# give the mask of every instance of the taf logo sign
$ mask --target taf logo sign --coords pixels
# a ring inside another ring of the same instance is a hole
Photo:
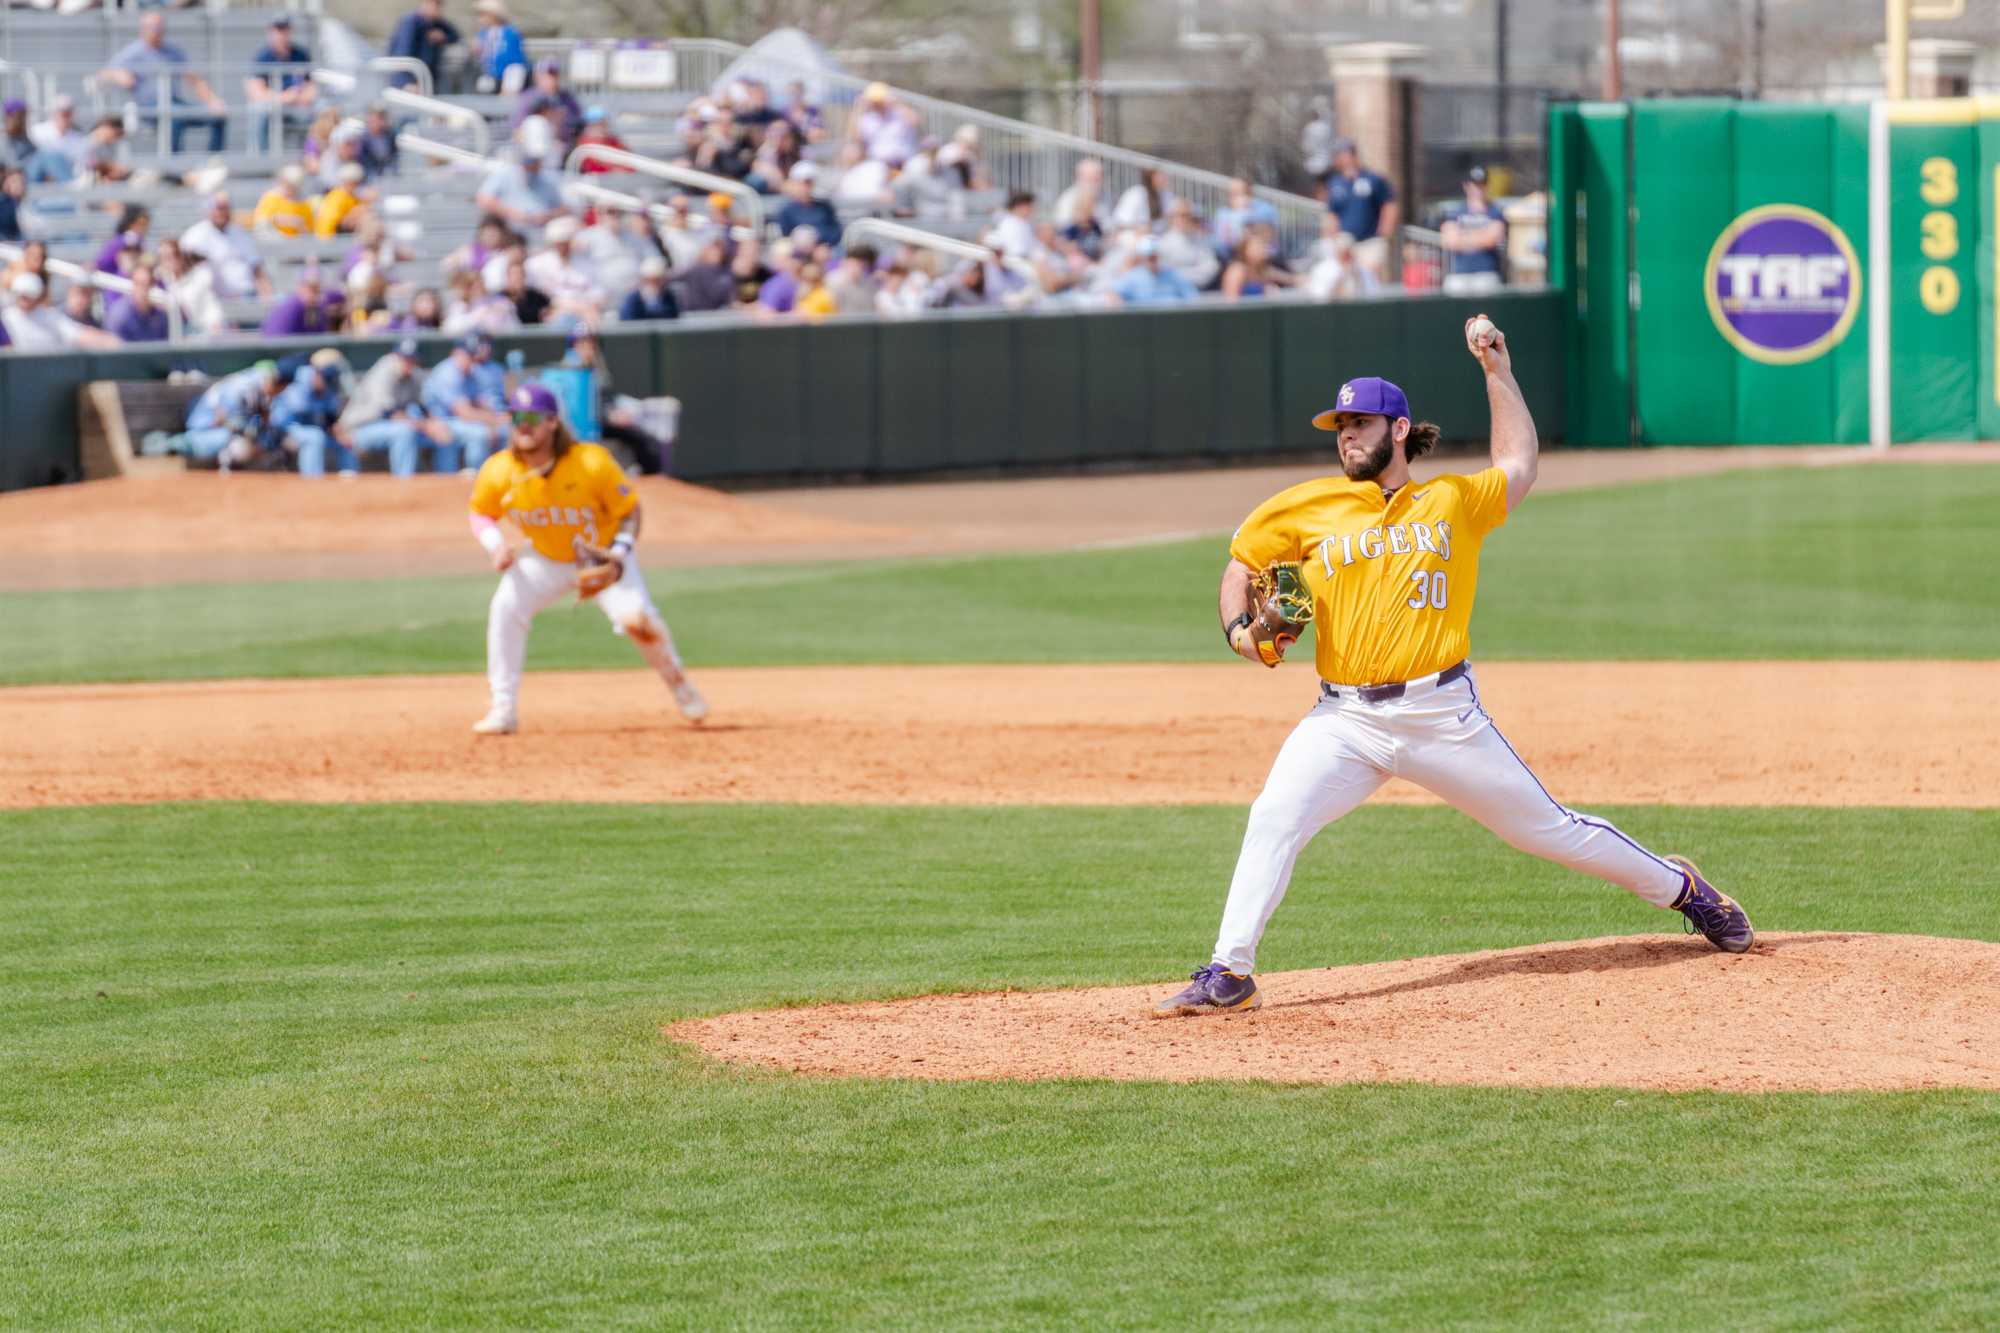
[[[1793,205],[1770,205],[1746,211],[1727,226],[1712,247],[1705,270],[1705,294],[1710,313],[1721,336],[1748,357],[1768,364],[1794,364],[1818,357],[1846,337],[1860,309],[1861,269],[1853,248],[1839,226],[1813,210]]]

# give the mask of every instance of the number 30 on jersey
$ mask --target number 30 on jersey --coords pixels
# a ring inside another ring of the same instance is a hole
[[[1416,570],[1410,576],[1410,581],[1416,585],[1414,593],[1406,602],[1411,609],[1445,609],[1448,601],[1448,584],[1446,571]]]

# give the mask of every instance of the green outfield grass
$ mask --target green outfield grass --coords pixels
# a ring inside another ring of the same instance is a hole
[[[1474,625],[1475,654],[1485,659],[2000,658],[2000,544],[2000,466],[1885,465],[1753,472],[1536,497],[1487,546]],[[938,561],[648,571],[689,660],[704,665],[907,662],[1214,661],[1224,653],[1213,615],[1213,591],[1227,548],[1222,538],[1109,551]],[[363,674],[482,670],[489,577],[136,589],[0,595],[0,683]],[[589,607],[549,612],[536,625],[531,667],[629,667],[634,657]]]
[[[1241,809],[1074,810],[709,807],[331,807],[206,805],[0,814],[0,1321],[13,1326],[734,1326],[1601,1325],[1756,1328],[1990,1326],[2000,1319],[2000,1097],[1967,1094],[1776,1096],[1110,1084],[932,1085],[816,1080],[729,1070],[666,1044],[662,1021],[731,1008],[976,987],[1172,980],[1205,956],[1243,817]],[[1361,810],[1310,847],[1262,961],[1275,970],[1678,926],[1619,892],[1512,853],[1450,811],[1392,807]],[[1868,929],[2000,938],[1999,811],[1608,810],[1637,836],[1697,855],[1773,929]]]

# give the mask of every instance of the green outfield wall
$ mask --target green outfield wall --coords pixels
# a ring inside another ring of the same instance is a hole
[[[1550,111],[1550,273],[1561,293],[1571,365],[1566,404],[1570,440],[1584,444],[1877,443],[2000,438],[2000,381],[1995,334],[1995,220],[2000,217],[2000,98],[1837,106],[1686,100],[1558,106]]]
[[[1448,440],[1484,440],[1488,418],[1482,378],[1463,348],[1462,321],[1477,309],[1489,312],[1510,336],[1522,385],[1545,438],[1563,437],[1565,351],[1562,307],[1554,291],[1540,291],[1467,299],[1433,296],[1324,304],[1280,302],[1089,313],[955,316],[912,321],[769,325],[692,321],[606,331],[604,349],[619,392],[678,396],[683,404],[674,471],[691,481],[746,481],[829,476],[883,477],[964,471],[1070,467],[1104,463],[1246,459],[1325,449],[1327,437],[1309,426],[1345,377],[1379,373],[1402,383],[1419,415],[1438,422]],[[190,349],[126,349],[97,355],[0,355],[0,490],[78,479],[77,389],[87,381],[154,379],[189,365],[215,375],[311,343],[262,342]],[[522,346],[532,366],[561,355],[559,337],[497,339],[501,352]],[[389,339],[343,343],[358,370],[384,354]],[[426,346],[426,362],[443,357],[447,342]]]

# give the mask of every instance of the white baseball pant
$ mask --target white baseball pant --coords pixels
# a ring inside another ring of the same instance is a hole
[[[493,706],[511,714],[516,707],[530,629],[535,616],[575,590],[576,564],[550,560],[531,550],[524,550],[501,578],[490,605],[488,635],[488,673]],[[663,617],[652,601],[635,558],[626,558],[621,578],[593,599],[610,620],[615,631],[629,637],[645,659],[671,687],[683,679],[683,666]]]
[[[1570,810],[1552,798],[1488,718],[1470,674],[1438,688],[1432,676],[1413,681],[1402,698],[1365,704],[1346,686],[1333,698],[1325,693],[1284,744],[1254,805],[1225,907],[1213,960],[1242,975],[1252,972],[1258,942],[1287,888],[1298,854],[1319,830],[1355,808],[1392,776],[1413,781],[1470,816],[1518,849],[1613,883],[1660,907],[1669,907],[1687,883],[1681,870],[1632,840],[1608,822]]]

